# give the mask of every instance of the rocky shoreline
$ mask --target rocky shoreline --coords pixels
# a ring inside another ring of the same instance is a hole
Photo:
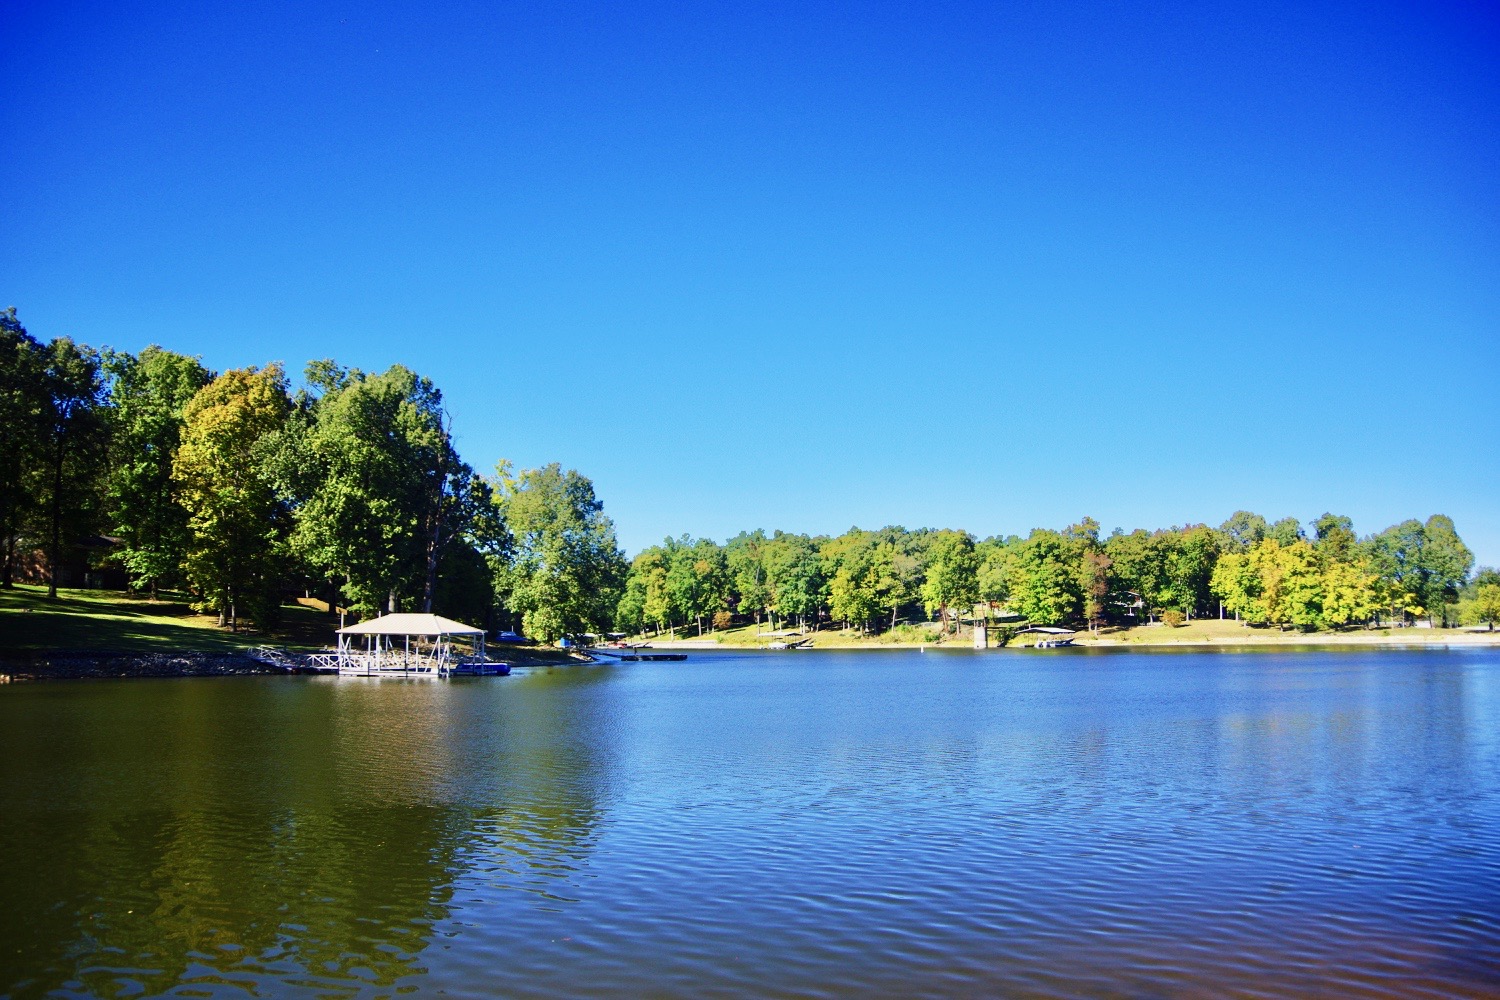
[[[257,661],[242,653],[228,652],[192,652],[156,653],[99,651],[22,651],[0,654],[0,683],[41,680],[128,678],[166,678],[271,675],[284,675],[288,670]]]

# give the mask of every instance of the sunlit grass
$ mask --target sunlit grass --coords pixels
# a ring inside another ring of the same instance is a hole
[[[0,588],[0,649],[105,650],[133,652],[233,651],[266,643],[290,647],[317,647],[331,642],[335,625],[329,617],[301,604],[282,607],[283,622],[269,635],[249,631],[234,632],[218,627],[216,617],[194,613],[185,594],[166,593],[154,602],[143,595],[131,595],[116,591],[60,589],[56,599],[48,598],[45,586],[18,585],[11,589]]]

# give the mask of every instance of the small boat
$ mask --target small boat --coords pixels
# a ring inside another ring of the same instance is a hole
[[[467,659],[453,663],[447,670],[447,676],[474,676],[478,677],[501,676],[508,676],[511,672],[511,667],[509,663],[498,661]]]
[[[1033,644],[1033,648],[1044,649],[1065,647],[1073,645],[1076,632],[1072,629],[1054,626],[1029,626],[1018,631],[1016,635],[1037,634],[1041,637]]]

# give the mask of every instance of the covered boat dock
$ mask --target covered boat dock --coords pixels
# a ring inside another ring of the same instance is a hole
[[[456,674],[504,674],[510,672],[507,664],[489,661],[486,654],[484,630],[430,613],[395,613],[339,629],[337,652],[323,655],[339,674],[349,676],[444,677]],[[455,638],[468,646],[467,650],[455,646]]]

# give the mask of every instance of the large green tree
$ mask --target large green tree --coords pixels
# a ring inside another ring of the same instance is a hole
[[[47,541],[49,596],[56,597],[58,568],[64,546],[76,541],[98,525],[100,498],[100,484],[107,457],[108,426],[99,356],[92,348],[77,345],[68,337],[53,339],[43,350],[42,386],[44,391],[41,429],[46,468],[36,481],[44,519],[41,532]]]
[[[497,584],[511,609],[521,615],[526,633],[549,642],[567,635],[608,629],[621,597],[628,567],[616,542],[613,522],[606,516],[591,481],[574,470],[563,470],[557,462],[513,476],[503,462],[497,476],[497,494],[501,512],[514,542],[514,558],[501,570]]]
[[[214,376],[196,360],[152,345],[136,356],[121,352],[106,352],[103,367],[109,378],[110,460],[104,500],[110,530],[121,539],[121,558],[135,587],[148,588],[154,598],[160,584],[178,579],[189,547],[188,513],[179,500],[172,474],[189,402]]]
[[[765,544],[764,551],[767,581],[770,592],[774,628],[778,616],[784,620],[794,618],[804,623],[818,609],[822,586],[818,554],[814,542],[806,535],[786,533],[778,530]]]
[[[1269,526],[1264,516],[1245,510],[1238,510],[1218,528],[1224,540],[1226,551],[1243,552],[1267,536]]]
[[[1081,567],[1076,558],[1080,549],[1064,534],[1047,529],[1035,529],[1015,547],[1011,605],[1023,616],[1034,623],[1057,624],[1080,620],[1085,598],[1080,585]]]
[[[672,545],[667,575],[667,588],[672,605],[683,617],[696,621],[698,635],[702,636],[704,619],[728,606],[728,572],[724,551],[710,539],[693,539],[685,535]]]
[[[730,577],[731,600],[739,614],[753,614],[757,625],[770,606],[771,594],[765,566],[765,548],[767,540],[764,531],[758,529],[751,532],[743,532],[728,541],[725,547],[727,570]]]
[[[842,535],[824,541],[820,547],[821,573],[824,580],[830,614],[835,619],[866,632],[881,616],[883,595],[882,584],[891,570],[883,562],[889,556],[876,533],[853,528]]]
[[[507,540],[489,484],[457,456],[443,413],[441,394],[431,381],[398,364],[378,375],[343,369],[326,360],[308,366],[308,382],[321,393],[308,407],[307,427],[290,449],[300,457],[290,464],[305,481],[292,548],[304,562],[328,581],[340,580],[350,606],[364,613],[411,608],[432,611],[445,555],[472,550],[489,557],[502,556]]]
[[[929,612],[938,611],[945,630],[956,628],[960,614],[971,613],[979,597],[978,573],[979,563],[973,538],[966,531],[944,530],[934,534],[927,548],[926,578],[921,588],[922,601]]]
[[[876,532],[878,542],[874,558],[878,574],[876,586],[878,603],[883,610],[889,609],[891,629],[896,626],[901,609],[920,600],[920,589],[924,576],[923,536],[909,532],[899,526],[888,526]]]
[[[22,326],[12,306],[0,312],[0,463],[0,543],[3,547],[0,581],[6,587],[12,587],[18,544],[24,527],[33,518],[38,507],[39,483],[45,463],[44,443],[47,437],[44,420],[47,404],[44,382],[45,359],[43,347]]]
[[[1127,534],[1116,532],[1105,541],[1105,553],[1111,561],[1112,590],[1125,605],[1135,604],[1130,595],[1136,595],[1148,620],[1169,603],[1169,551],[1160,532],[1153,534],[1140,528]]]
[[[1459,537],[1451,518],[1438,514],[1430,517],[1426,523],[1412,519],[1397,524],[1376,535],[1363,546],[1373,569],[1385,580],[1413,596],[1436,624],[1444,619],[1446,606],[1455,601],[1473,563],[1473,555]]]

